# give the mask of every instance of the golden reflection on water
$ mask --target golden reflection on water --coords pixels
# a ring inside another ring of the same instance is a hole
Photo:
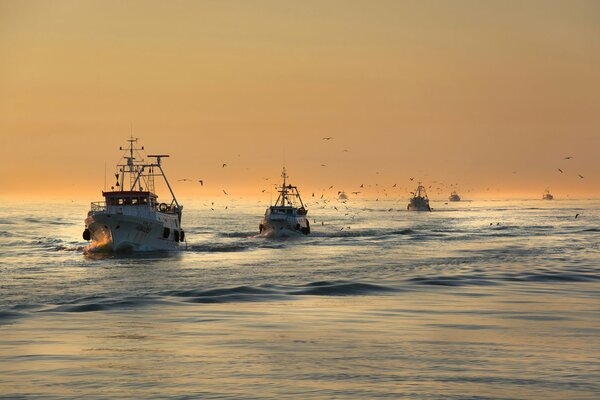
[[[400,295],[337,297],[303,296],[295,300],[217,304],[168,303],[129,310],[80,313],[49,313],[0,327],[1,341],[0,381],[5,395],[16,394],[67,396],[81,395],[135,397],[190,395],[274,398],[287,396],[329,398],[337,396],[371,397],[384,396],[513,396],[517,393],[524,398],[566,398],[581,392],[555,382],[578,366],[593,363],[599,349],[596,334],[600,326],[588,317],[590,304],[574,298],[557,303],[551,292],[530,303],[522,293],[497,297],[495,288],[461,290],[461,296],[446,291],[409,291]],[[584,388],[587,371],[579,371]],[[556,307],[551,314],[547,310],[550,302]]]

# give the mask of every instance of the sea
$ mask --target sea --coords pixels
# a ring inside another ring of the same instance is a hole
[[[407,212],[405,200],[352,200],[309,203],[311,235],[285,238],[258,237],[258,226],[268,204],[258,201],[220,199],[213,202],[190,200],[184,203],[183,223],[188,247],[180,252],[123,254],[85,253],[82,233],[89,203],[68,200],[34,203],[4,201],[0,210],[0,398],[194,399],[600,399],[600,200],[487,200],[432,203],[433,212]]]

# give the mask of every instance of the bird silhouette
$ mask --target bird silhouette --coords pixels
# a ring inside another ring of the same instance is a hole
[[[566,160],[568,160],[574,158],[571,156],[567,156],[563,158]]]
[[[412,177],[408,179],[410,179],[410,181],[412,181],[414,180],[414,177]]]
[[[201,185],[202,187],[204,183],[203,180],[198,180],[198,181]]]
[[[578,212],[575,216],[575,219],[577,219],[580,214]]]
[[[580,174],[577,175],[582,179],[585,177]]]
[[[228,164],[224,163],[222,164],[222,168],[226,167],[227,165]]]
[[[191,181],[191,179],[187,178],[183,178],[185,179],[180,179],[177,181]]]
[[[322,140],[324,140],[328,141],[333,139],[333,137],[323,137]]]
[[[225,195],[228,195],[228,193],[224,190],[222,190]]]
[[[360,191],[354,191],[356,192],[351,192],[352,194],[357,195],[361,193]]]
[[[558,171],[561,173],[563,173],[563,170],[559,168],[558,167]]]
[[[321,167],[326,167],[326,165],[325,164],[321,164]]]

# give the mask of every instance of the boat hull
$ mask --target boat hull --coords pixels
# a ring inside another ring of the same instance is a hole
[[[168,238],[164,238],[165,227],[172,226],[177,218],[177,216],[170,216],[174,221],[164,221],[147,219],[134,216],[117,214],[105,212],[92,214],[85,221],[86,227],[90,234],[92,242],[86,248],[87,251],[127,252],[134,251],[160,251],[177,250],[181,248],[181,242]],[[169,234],[172,238],[173,233]]]
[[[307,218],[294,218],[282,219],[264,218],[259,227],[259,233],[266,236],[276,236],[280,237],[296,235],[307,235],[311,232]]]
[[[407,206],[407,210],[410,211],[431,211],[431,208],[428,201],[411,201]]]

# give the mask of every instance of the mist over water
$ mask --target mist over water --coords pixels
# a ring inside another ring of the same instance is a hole
[[[600,261],[600,201],[479,201],[454,203],[432,202],[434,213],[407,213],[405,201],[353,201],[309,206],[311,235],[278,239],[258,237],[258,226],[267,204],[239,201],[205,206],[206,202],[184,202],[183,226],[188,242],[187,250],[175,253],[103,254],[84,255],[83,225],[88,203],[4,204],[0,214],[0,396],[97,397],[147,398],[171,396],[213,398],[487,398],[491,399],[596,398],[600,392]]]

